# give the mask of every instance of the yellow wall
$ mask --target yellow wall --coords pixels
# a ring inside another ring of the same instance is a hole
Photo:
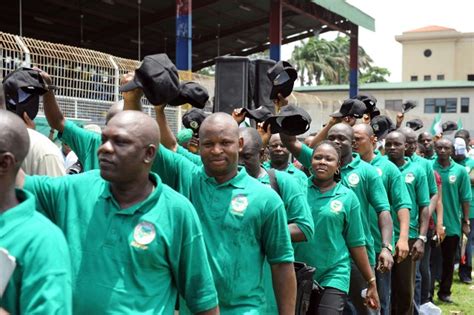
[[[467,74],[474,74],[474,32],[472,37],[465,37],[457,41],[456,45],[455,64],[455,76],[460,80],[467,80]]]

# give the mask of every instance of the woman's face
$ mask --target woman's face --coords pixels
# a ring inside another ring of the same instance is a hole
[[[336,150],[331,146],[327,144],[323,144],[316,148],[313,154],[312,161],[312,168],[314,176],[319,180],[325,180],[333,178],[335,173],[339,167],[339,157]]]

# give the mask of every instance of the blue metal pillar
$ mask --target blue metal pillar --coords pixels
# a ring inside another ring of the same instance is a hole
[[[178,70],[192,70],[192,0],[176,0],[177,15],[176,16],[176,65]]]
[[[350,43],[350,65],[349,82],[350,86],[349,97],[352,97],[358,94],[358,25],[353,25],[351,30]]]
[[[276,61],[280,61],[281,57],[282,32],[282,0],[271,0],[270,5],[270,58]]]

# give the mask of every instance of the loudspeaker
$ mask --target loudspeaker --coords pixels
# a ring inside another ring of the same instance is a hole
[[[254,81],[252,85],[253,89],[252,97],[254,109],[262,106],[267,107],[274,114],[274,107],[273,103],[269,98],[272,87],[272,83],[267,75],[267,71],[277,63],[273,60],[269,59],[257,59],[252,61],[254,73],[250,74],[254,76]]]
[[[225,56],[225,57],[216,57],[215,89],[215,100],[213,112],[225,112],[231,114],[234,109],[243,107],[248,109],[249,105],[249,70],[250,60],[246,57]]]

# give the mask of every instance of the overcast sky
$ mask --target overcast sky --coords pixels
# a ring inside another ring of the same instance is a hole
[[[391,73],[389,81],[394,82],[401,82],[402,50],[402,45],[395,40],[395,36],[407,31],[430,25],[437,25],[455,29],[461,32],[474,32],[474,0],[400,0],[396,1],[382,0],[347,0],[347,2],[358,8],[375,19],[375,33],[362,28],[359,29],[359,43],[374,60],[375,65],[388,68]],[[283,45],[282,54],[282,59],[290,59],[294,44]],[[336,36],[337,32],[329,32],[324,38],[331,39]]]

